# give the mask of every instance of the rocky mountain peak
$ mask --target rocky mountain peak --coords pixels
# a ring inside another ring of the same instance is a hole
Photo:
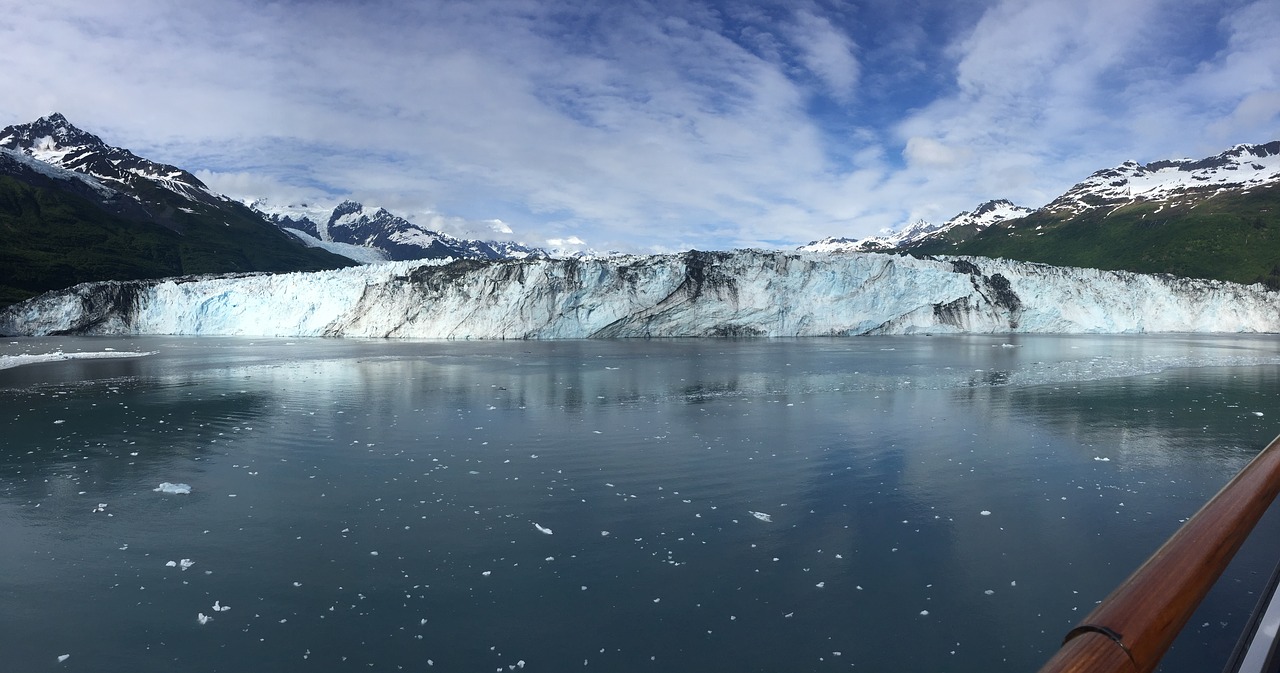
[[[0,146],[18,150],[31,149],[43,140],[49,139],[53,149],[88,146],[106,148],[106,144],[98,137],[82,130],[72,124],[60,113],[55,112],[27,124],[12,125],[0,130]]]

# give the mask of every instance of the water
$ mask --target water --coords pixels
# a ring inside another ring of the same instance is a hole
[[[213,339],[30,339],[0,345],[0,354],[90,351],[156,351],[141,358],[61,361],[0,370],[0,644],[9,670],[162,671],[568,671],[1027,671],[1043,664],[1069,629],[1280,431],[1280,340],[1273,337],[1119,337],[1073,336],[484,343]],[[1280,553],[1280,522],[1272,511],[1176,645],[1165,671],[1219,670]],[[156,492],[162,482],[190,484],[190,494]]]

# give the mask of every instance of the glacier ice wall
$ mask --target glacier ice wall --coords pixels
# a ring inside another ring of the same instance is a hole
[[[774,252],[745,250],[594,259],[396,262],[323,272],[88,283],[28,300],[0,313],[0,332],[9,335],[86,334],[140,335],[144,334],[456,338],[460,339],[719,336],[796,336],[936,333],[1280,332],[1280,295],[1259,286],[968,257],[917,258],[873,253]]]

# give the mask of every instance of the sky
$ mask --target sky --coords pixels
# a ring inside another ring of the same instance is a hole
[[[246,0],[0,0],[0,126],[29,122],[55,111],[108,143],[192,171],[216,191],[234,197],[328,204],[351,198],[455,234],[516,240],[533,245],[641,252],[793,246],[830,236],[861,238],[923,220],[938,223],[996,197],[1039,208],[1094,171],[1124,162],[1211,156],[1237,144],[1280,140],[1280,3],[1273,0],[910,0],[793,1],[359,0],[252,1]]]

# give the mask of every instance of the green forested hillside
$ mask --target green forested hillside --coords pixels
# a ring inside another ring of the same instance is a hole
[[[174,199],[160,192],[129,216],[116,213],[71,191],[30,183],[8,175],[0,175],[0,306],[5,306],[46,291],[93,280],[150,278],[188,274],[245,271],[319,270],[350,265],[350,260],[316,249],[308,249],[238,204],[228,202],[217,207],[183,200],[180,205],[165,205]]]
[[[914,254],[954,254],[999,257],[1061,265],[1217,279],[1243,283],[1263,283],[1280,290],[1280,185],[1272,185],[1240,193],[1221,194],[1190,205],[1177,206],[1155,203],[1131,204],[1112,211],[1100,207],[1072,217],[1040,211],[1023,218],[1003,222],[957,243],[950,241],[936,241],[910,250]]]

